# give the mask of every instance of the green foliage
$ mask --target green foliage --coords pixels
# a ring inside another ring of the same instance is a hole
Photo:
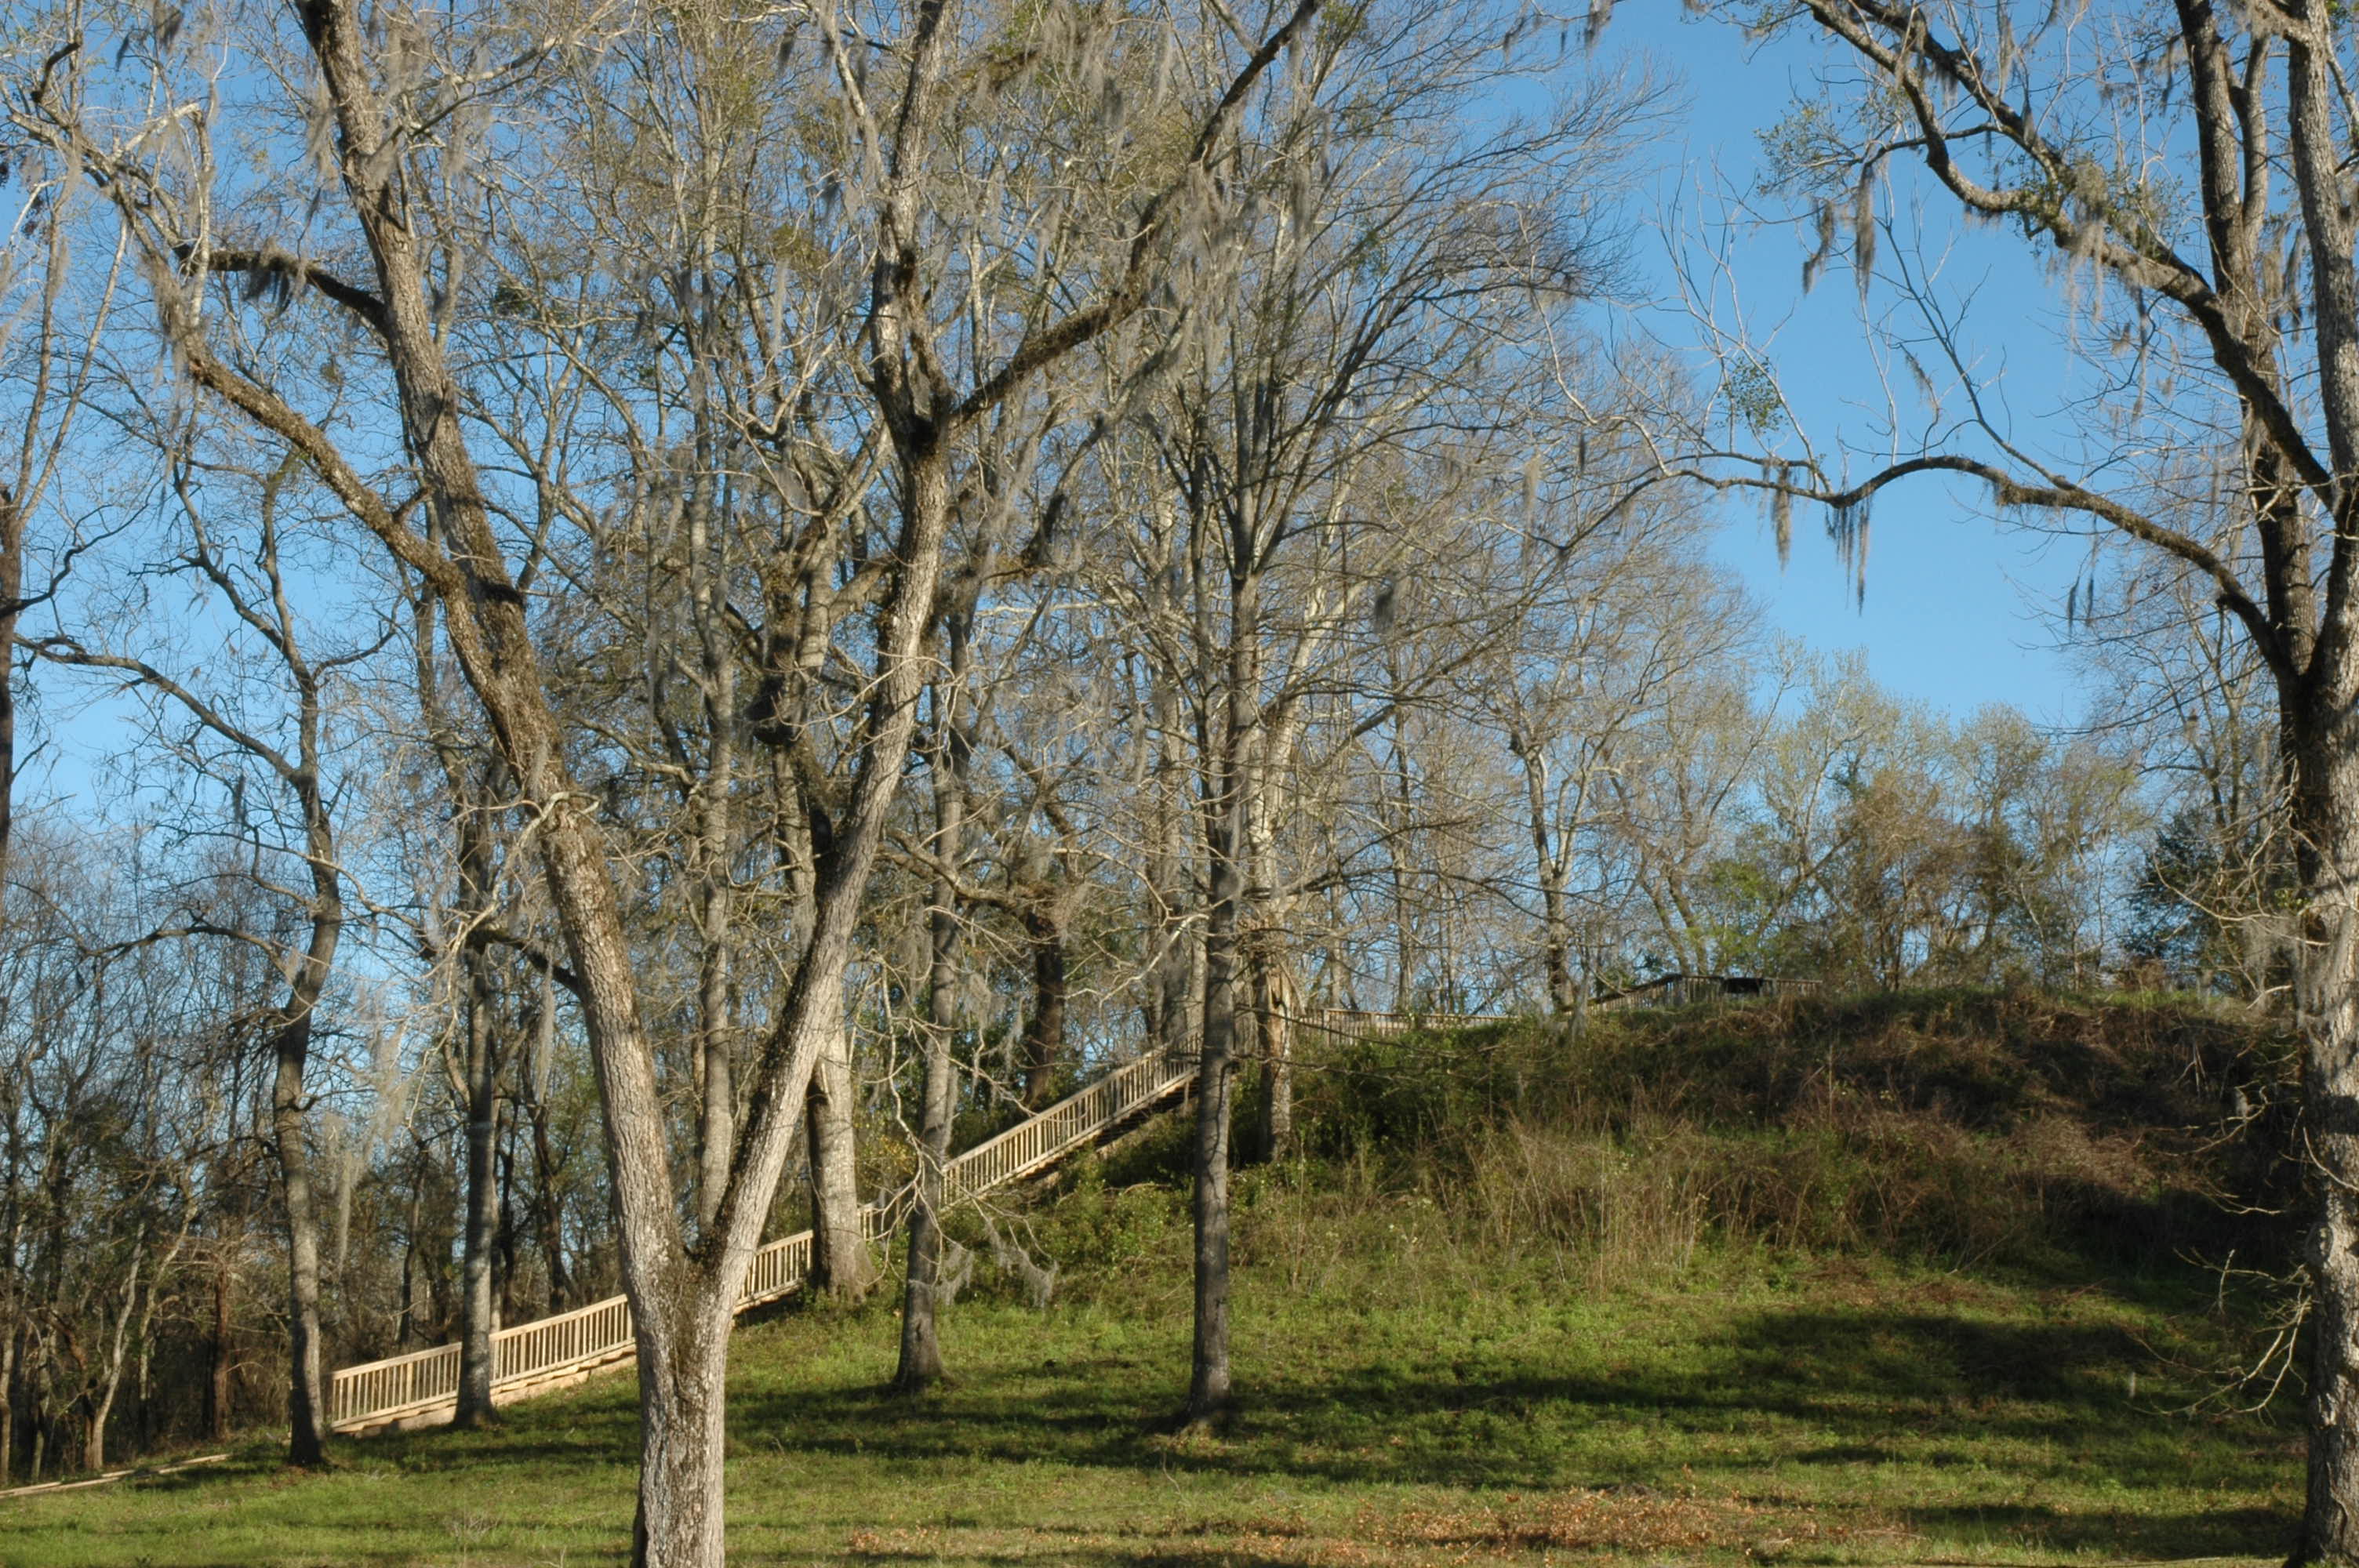
[[[1731,358],[1725,363],[1723,393],[1732,417],[1743,423],[1758,438],[1767,440],[1783,427],[1786,418],[1784,406],[1773,366],[1757,355],[1745,354]]]
[[[1831,103],[1823,98],[1794,103],[1782,119],[1756,133],[1765,178],[1777,188],[1819,195],[1835,194],[1848,187],[1854,154]]]
[[[2190,806],[2173,814],[2158,830],[2129,897],[2130,921],[2122,945],[2133,960],[2164,978],[2209,992],[2252,996],[2291,985],[2290,930],[2299,898],[2290,846],[2280,840],[2266,820],[2221,823],[2217,812]]]
[[[1095,1181],[1084,1180],[1051,1209],[1040,1232],[1043,1245],[1063,1268],[1086,1281],[1084,1288],[1099,1288],[1165,1261],[1185,1247],[1190,1225],[1181,1195],[1170,1187],[1143,1185],[1114,1188],[1103,1185],[1101,1167],[1087,1162],[1083,1170]]]
[[[1793,711],[1772,721],[1747,710],[1716,721],[1725,734],[1701,741],[1688,789],[1709,781],[1712,748],[1744,744],[1756,729],[1765,737],[1747,759],[1752,791],[1682,869],[1679,928],[1662,933],[1677,950],[1659,958],[1662,968],[1813,977],[1840,985],[2086,984],[2103,972],[2101,906],[2111,848],[2142,822],[2134,772],[2088,742],[2057,741],[2014,709],[1992,708],[1959,723],[1876,687],[1854,660],[1813,666]]]

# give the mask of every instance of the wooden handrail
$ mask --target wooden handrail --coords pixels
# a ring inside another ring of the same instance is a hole
[[[1517,1014],[1397,1013],[1341,1009],[1320,1009],[1288,1016],[1292,1025],[1343,1038],[1387,1039],[1434,1029],[1458,1029],[1515,1022]]]
[[[958,1203],[1045,1168],[1143,1108],[1158,1103],[1194,1078],[1198,1065],[1192,1052],[1167,1051],[1146,1054],[1114,1068],[1097,1082],[949,1161],[942,1170],[943,1202]],[[512,1399],[634,1353],[635,1338],[627,1298],[617,1294],[565,1313],[497,1330],[494,1336],[494,1392]],[[343,1432],[439,1414],[456,1403],[462,1347],[454,1342],[340,1369],[332,1376],[329,1401],[331,1427]],[[739,1310],[779,1298],[799,1287],[809,1274],[814,1235],[808,1229],[766,1243],[755,1252],[740,1292]],[[1503,1020],[1495,1015],[1401,1015],[1325,1010],[1292,1021],[1332,1034],[1395,1035],[1423,1028],[1459,1027]],[[906,1193],[863,1209],[864,1230],[872,1241],[894,1233],[908,1211]]]
[[[1040,1170],[1194,1077],[1192,1056],[1169,1052],[1144,1056],[1117,1067],[1097,1082],[945,1163],[943,1173],[944,1201],[957,1202]],[[618,1294],[562,1314],[500,1329],[494,1336],[494,1393],[512,1398],[631,1354],[636,1343],[627,1298]],[[331,1428],[347,1431],[434,1415],[457,1403],[461,1346],[451,1343],[339,1369],[332,1377],[329,1402]],[[739,1310],[780,1297],[799,1287],[809,1273],[814,1235],[808,1229],[767,1243],[755,1251],[740,1291]],[[906,1212],[906,1202],[899,1196],[863,1208],[864,1229],[871,1241],[893,1234]]]

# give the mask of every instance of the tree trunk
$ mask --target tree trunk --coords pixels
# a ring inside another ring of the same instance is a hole
[[[944,999],[943,1006],[929,1009],[920,1109],[920,1130],[916,1199],[909,1220],[908,1258],[898,1362],[893,1386],[904,1391],[919,1391],[940,1380],[945,1372],[938,1335],[938,1287],[941,1256],[942,1168],[948,1159],[954,1087],[947,992],[938,991]],[[937,975],[951,966],[940,960],[945,949],[936,933]]]
[[[1552,1012],[1560,1016],[1574,1014],[1581,1005],[1571,960],[1572,942],[1566,892],[1566,857],[1556,852],[1548,796],[1547,761],[1541,747],[1519,730],[1510,737],[1510,751],[1518,758],[1524,773],[1528,826],[1542,903],[1542,968]]]
[[[534,1187],[530,1222],[538,1243],[547,1274],[546,1314],[555,1316],[571,1305],[571,1286],[565,1255],[561,1202],[555,1187],[559,1165],[549,1136],[549,1090],[555,1041],[555,986],[545,968],[540,977],[540,992],[533,1017],[530,1051],[518,1077],[521,1091],[516,1109],[527,1119],[533,1162]]]
[[[321,1339],[320,1235],[306,1124],[305,1076],[317,1009],[326,989],[340,940],[342,916],[338,855],[329,827],[316,770],[307,768],[301,788],[312,899],[309,946],[295,964],[289,995],[274,1029],[272,1146],[281,1180],[288,1240],[289,1458],[294,1465],[311,1466],[324,1463],[327,1414]],[[302,719],[306,761],[315,754],[319,722],[315,693],[308,690]]]
[[[893,1385],[903,1391],[920,1391],[944,1377],[937,1322],[941,1243],[942,1169],[948,1158],[956,1098],[952,1055],[961,928],[955,877],[945,872],[936,878],[929,920],[930,954],[915,1206],[911,1211],[899,1359]],[[948,617],[943,627],[950,670],[937,691],[939,734],[932,758],[936,821],[933,853],[946,867],[954,868],[960,854],[965,810],[966,739],[960,726],[960,690],[966,666],[966,629],[962,619]]]
[[[2306,894],[2297,978],[2304,1047],[2304,1119],[2318,1210],[2309,1257],[2313,1299],[2310,1337],[2308,1498],[2294,1563],[2359,1563],[2359,744],[2349,700],[2315,699],[2288,726],[2298,861]]]
[[[495,1158],[498,1171],[494,1252],[495,1325],[516,1320],[520,1230],[516,1188],[518,1176],[518,1120],[512,1097],[501,1107],[495,1118]]]
[[[638,1318],[641,1459],[632,1562],[636,1568],[723,1568],[725,1563],[724,1504],[726,1367],[735,1290],[717,1290],[685,1265],[676,1268],[669,1293],[674,1311]]]
[[[6,1487],[11,1478],[16,1440],[16,1408],[14,1395],[21,1336],[16,1325],[7,1324],[5,1336],[0,1336],[0,1487]]]
[[[1408,830],[1417,815],[1408,754],[1406,704],[1397,704],[1394,709],[1392,748],[1394,755],[1393,780],[1397,788],[1387,803],[1387,826],[1397,837],[1388,846],[1387,863],[1392,901],[1396,954],[1394,1011],[1406,1014],[1417,1010],[1420,941],[1417,927],[1417,913],[1411,894],[1408,857],[1415,841]]]
[[[1236,867],[1226,845],[1216,844],[1212,857],[1212,899],[1204,943],[1206,980],[1194,1144],[1192,1212],[1194,1233],[1194,1330],[1187,1419],[1192,1423],[1210,1423],[1226,1411],[1232,1393],[1229,1344],[1230,1235],[1228,1195],[1232,1116],[1232,1076],[1237,1011],[1235,931]]]
[[[813,1290],[839,1301],[859,1301],[874,1288],[877,1279],[876,1262],[869,1246],[857,1184],[855,1130],[856,1093],[848,1039],[841,1029],[815,1064],[807,1106],[808,1139],[812,1168],[814,1229],[811,1282]]]
[[[1177,1048],[1192,1038],[1194,1015],[1200,998],[1195,983],[1199,944],[1191,929],[1188,896],[1189,870],[1179,840],[1181,830],[1180,814],[1167,802],[1158,806],[1157,845],[1150,853],[1148,885],[1157,949],[1150,971],[1147,1022],[1150,1044],[1162,1049]]]
[[[23,557],[23,520],[15,497],[5,486],[0,486],[0,915],[4,915],[13,824],[13,792],[16,757],[15,641],[20,613]],[[5,1476],[5,1457],[0,1457],[0,1476]]]
[[[22,583],[22,518],[14,493],[0,486],[0,920],[4,920],[13,821],[16,724],[14,647]],[[10,1477],[15,1435],[14,1385],[16,1363],[18,1332],[14,1312],[16,1285],[13,1280],[0,1288],[12,1310],[0,1322],[0,1487],[5,1487]],[[15,1122],[12,1110],[10,1124],[13,1141]],[[12,1145],[11,1193],[14,1175]]]
[[[1268,954],[1258,955],[1251,968],[1252,1001],[1266,1100],[1261,1156],[1267,1161],[1281,1161],[1291,1153],[1293,1141],[1293,1025],[1288,1011],[1279,971]]]
[[[209,1439],[217,1442],[227,1438],[231,1423],[232,1363],[231,1339],[233,1318],[234,1275],[230,1250],[224,1240],[215,1249],[212,1286],[212,1314],[204,1427]]]
[[[298,1466],[319,1466],[325,1458],[326,1419],[320,1306],[320,1248],[303,1108],[303,1080],[312,1019],[309,1006],[277,1028],[273,1106],[273,1150],[280,1174],[288,1239],[288,1325],[290,1355],[289,1460]]]
[[[466,1012],[466,1160],[461,1311],[461,1369],[454,1424],[466,1429],[494,1421],[495,1338],[497,1324],[495,1307],[493,1269],[496,1212],[497,1070],[495,1001],[486,957],[478,948],[464,955],[470,993]]]
[[[706,894],[709,914],[701,958],[700,1005],[701,1039],[699,1045],[698,1208],[701,1226],[711,1227],[728,1181],[730,1161],[736,1143],[734,1050],[729,1002],[729,968],[726,926],[729,902],[724,890],[712,889]]]
[[[1055,1098],[1056,1073],[1063,1060],[1068,989],[1066,920],[1062,909],[1042,901],[1026,907],[1022,918],[1031,950],[1034,974],[1034,1004],[1024,1031],[1022,1100],[1027,1109],[1037,1113]]]
[[[135,1435],[140,1453],[151,1452],[156,1445],[158,1421],[153,1400],[153,1364],[154,1338],[143,1332],[136,1358],[134,1390],[135,1404],[134,1423]]]
[[[1147,975],[1145,1029],[1151,1048],[1171,1050],[1194,1038],[1190,1022],[1200,996],[1193,984],[1197,945],[1189,920],[1193,883],[1189,862],[1189,807],[1186,796],[1186,770],[1180,744],[1181,707],[1174,681],[1159,665],[1151,669],[1149,697],[1153,725],[1148,837],[1145,881],[1148,903],[1147,922],[1155,944]]]
[[[713,418],[709,406],[700,406],[696,415],[700,452],[698,477],[684,499],[684,520],[688,527],[689,586],[701,656],[700,676],[709,741],[705,775],[690,794],[696,830],[690,859],[699,903],[699,1044],[698,1209],[700,1227],[709,1232],[716,1218],[736,1147],[737,1074],[732,979],[735,914],[732,862],[736,847],[733,798],[737,781],[739,709],[735,684],[737,650],[724,629],[714,579],[726,579],[728,531],[712,529],[712,476],[719,465],[711,449]]]
[[[561,1206],[553,1189],[557,1164],[549,1141],[546,1104],[537,1100],[531,1127],[536,1185],[534,1207],[541,1250],[548,1275],[548,1311],[552,1315],[569,1309],[572,1295],[570,1271],[565,1260]]]
[[[1571,1015],[1579,1010],[1580,1000],[1571,958],[1571,933],[1565,918],[1563,891],[1551,883],[1543,885],[1543,967],[1551,1011],[1560,1017]]]
[[[140,1283],[145,1248],[135,1249],[122,1307],[112,1337],[104,1377],[90,1400],[82,1465],[92,1473],[103,1472],[105,1466],[106,1429],[121,1384],[131,1337],[131,1328],[140,1298]]]
[[[1195,1247],[1194,1334],[1187,1417],[1191,1423],[1209,1424],[1225,1412],[1232,1396],[1229,1337],[1230,1260],[1229,1174],[1234,1063],[1239,1033],[1238,944],[1247,894],[1246,837],[1253,816],[1254,749],[1259,719],[1258,580],[1252,572],[1257,530],[1241,520],[1233,544],[1224,717],[1204,804],[1210,883],[1203,949],[1205,979],[1200,1060],[1192,1208]]]

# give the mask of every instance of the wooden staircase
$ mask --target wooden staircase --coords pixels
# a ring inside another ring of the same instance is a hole
[[[944,1171],[944,1203],[953,1205],[1037,1173],[1176,1098],[1196,1077],[1196,1054],[1190,1050],[1149,1054],[1115,1068],[1094,1084],[950,1161]],[[636,1355],[628,1299],[618,1294],[570,1312],[502,1329],[494,1336],[494,1400],[506,1404],[575,1382]],[[456,1342],[336,1370],[332,1376],[328,1404],[332,1431],[350,1434],[448,1422],[456,1408],[462,1347]],[[1417,1031],[1505,1022],[1503,1015],[1378,1013],[1330,1009],[1307,1011],[1288,1020],[1296,1029],[1339,1040],[1396,1037]],[[756,1252],[741,1291],[738,1311],[781,1298],[799,1287],[809,1274],[814,1234],[807,1230],[767,1243]],[[907,1195],[864,1211],[864,1225],[872,1242],[895,1233],[906,1213]]]
[[[949,1162],[944,1170],[944,1202],[957,1203],[1039,1172],[1125,1123],[1178,1097],[1197,1073],[1193,1051],[1156,1053],[1120,1065],[1099,1081]],[[494,1336],[494,1399],[503,1404],[569,1385],[636,1355],[632,1316],[626,1297],[616,1295],[572,1311],[501,1329]],[[455,1342],[336,1370],[331,1377],[329,1412],[332,1430],[350,1434],[448,1422],[456,1407],[462,1346]],[[766,1244],[756,1252],[741,1292],[738,1311],[777,1299],[799,1288],[809,1274],[814,1233],[807,1229]],[[866,1208],[863,1220],[872,1241],[892,1235],[906,1212],[906,1199]]]

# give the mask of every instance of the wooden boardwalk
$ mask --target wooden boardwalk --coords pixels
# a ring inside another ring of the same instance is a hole
[[[1144,1056],[1116,1068],[1096,1083],[949,1162],[944,1172],[944,1201],[956,1203],[1044,1169],[1127,1119],[1178,1095],[1196,1076],[1194,1053],[1165,1052]],[[572,1383],[636,1354],[632,1316],[626,1297],[616,1295],[563,1314],[501,1329],[494,1336],[494,1398],[502,1404]],[[462,1346],[456,1342],[339,1369],[332,1375],[328,1403],[332,1430],[348,1433],[447,1422],[456,1406]],[[766,1244],[756,1252],[741,1292],[738,1311],[780,1298],[800,1286],[810,1271],[813,1233],[807,1229]],[[864,1217],[872,1240],[892,1234],[905,1210],[901,1203],[867,1207]]]
[[[952,1205],[1045,1169],[1136,1116],[1178,1096],[1197,1076],[1196,1055],[1190,1051],[1151,1054],[1118,1066],[1096,1083],[950,1161],[944,1171],[944,1203]],[[570,1312],[500,1329],[494,1336],[494,1399],[504,1404],[572,1383],[636,1355],[632,1316],[626,1297],[615,1295]],[[329,1410],[332,1431],[351,1433],[447,1422],[456,1408],[462,1346],[455,1342],[335,1370],[331,1379]],[[799,1287],[809,1274],[814,1233],[807,1229],[766,1244],[756,1252],[741,1291],[739,1311],[780,1298]],[[1493,1015],[1412,1015],[1321,1010],[1291,1019],[1296,1027],[1339,1037],[1390,1037],[1430,1027],[1456,1027],[1497,1021]],[[904,1201],[866,1208],[864,1222],[872,1241],[892,1234],[906,1212]]]

